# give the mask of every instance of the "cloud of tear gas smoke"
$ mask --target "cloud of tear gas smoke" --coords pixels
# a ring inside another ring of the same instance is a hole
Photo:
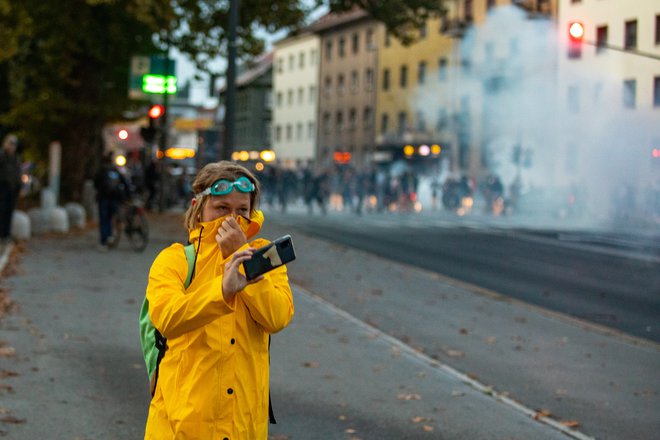
[[[480,158],[478,175],[470,176],[480,180],[489,174],[500,176],[509,199],[511,186],[517,181],[522,185],[517,212],[535,215],[542,214],[558,217],[589,219],[600,225],[619,219],[637,225],[660,224],[657,202],[660,180],[660,160],[652,158],[652,148],[660,148],[660,124],[652,103],[632,109],[624,108],[622,72],[632,54],[603,52],[601,61],[592,62],[586,52],[595,48],[584,48],[584,59],[565,64],[566,50],[553,22],[545,19],[530,19],[519,8],[509,6],[492,9],[485,23],[468,31],[462,40],[458,63],[452,63],[446,83],[432,81],[416,90],[411,108],[436,110],[439,104],[446,106],[449,114],[468,113],[469,155]],[[455,121],[446,131],[457,133],[460,129]],[[427,113],[427,118],[433,120],[434,115]],[[655,196],[655,207],[649,200]],[[447,174],[438,177],[443,181]]]

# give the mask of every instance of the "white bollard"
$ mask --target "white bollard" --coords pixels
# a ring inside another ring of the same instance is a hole
[[[74,202],[70,202],[65,205],[65,209],[67,213],[70,227],[75,228],[81,229],[85,227],[86,223],[86,215],[85,210],[83,206],[79,204]]]
[[[50,231],[49,215],[47,211],[40,208],[31,208],[27,213],[29,217],[31,225],[32,234],[36,235]]]
[[[65,233],[69,231],[69,225],[67,212],[64,208],[60,207],[56,207],[49,211],[50,229],[51,231],[61,233]]]
[[[15,210],[12,215],[11,232],[11,236],[16,240],[28,240],[31,236],[31,222],[29,216],[24,212],[19,210]]]

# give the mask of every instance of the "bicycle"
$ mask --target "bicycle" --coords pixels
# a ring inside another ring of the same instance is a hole
[[[122,203],[112,221],[113,225],[113,235],[107,241],[108,247],[113,248],[118,246],[123,231],[127,236],[132,248],[137,252],[143,252],[147,246],[149,235],[149,229],[144,207],[142,201],[136,197],[132,197]]]

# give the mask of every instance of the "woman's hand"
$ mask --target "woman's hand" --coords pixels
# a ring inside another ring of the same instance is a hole
[[[240,265],[245,261],[249,260],[256,249],[251,247],[239,252],[236,252],[225,266],[223,275],[222,290],[223,296],[226,302],[230,302],[233,298],[249,284],[255,283],[262,280],[264,276],[260,276],[254,280],[248,281],[244,275],[239,272]]]
[[[215,237],[222,253],[223,258],[226,258],[247,243],[247,239],[236,219],[232,216],[228,216],[222,223]]]

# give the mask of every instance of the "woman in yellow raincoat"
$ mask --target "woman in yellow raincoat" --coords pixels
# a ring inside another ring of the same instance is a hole
[[[145,435],[147,440],[186,439],[211,440],[266,440],[268,436],[269,408],[269,335],[285,328],[295,312],[285,265],[280,267],[248,283],[243,273],[242,263],[250,258],[255,249],[269,243],[261,238],[248,243],[260,230],[264,217],[257,209],[259,198],[259,183],[247,169],[231,162],[223,161],[206,165],[198,174],[193,183],[194,197],[184,219],[196,251],[193,278],[188,288],[184,289],[188,266],[182,244],[173,244],[158,255],[151,267],[146,295],[149,302],[149,315],[154,325],[167,340],[167,349],[159,367],[158,379],[150,406]]]

